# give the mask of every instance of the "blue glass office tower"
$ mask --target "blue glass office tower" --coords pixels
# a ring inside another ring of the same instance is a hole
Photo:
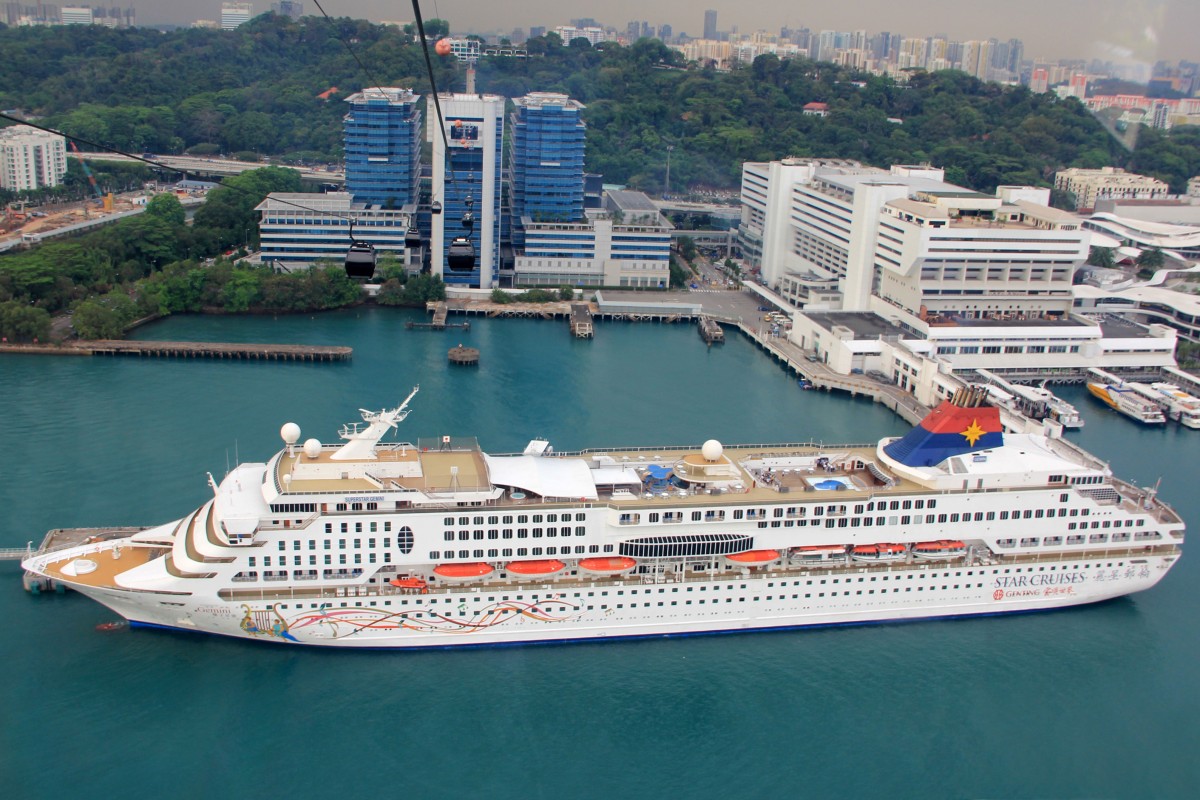
[[[431,269],[447,283],[487,289],[495,287],[499,281],[501,222],[501,170],[505,99],[497,95],[440,94],[439,98],[445,121],[445,141],[432,111],[428,119],[427,136],[432,145],[432,199],[441,202],[443,211],[431,217]],[[476,221],[470,237],[476,252],[474,264],[470,270],[451,270],[446,257],[453,238],[466,235],[461,221],[468,207],[465,201],[469,195],[472,199],[471,211]]]
[[[351,108],[344,118],[344,136],[346,187],[357,203],[396,208],[417,202],[421,170],[421,138],[422,114],[417,108],[418,96],[408,89],[381,87],[373,87],[345,98]]]
[[[512,202],[512,243],[518,250],[524,247],[523,216],[535,222],[576,222],[584,219],[584,165],[586,124],[579,118],[584,105],[562,94],[548,93],[532,93],[513,101],[516,108],[510,119],[511,129],[509,167]]]

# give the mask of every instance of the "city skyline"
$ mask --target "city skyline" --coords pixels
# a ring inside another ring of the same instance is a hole
[[[1200,26],[1200,5],[1182,0],[1016,0],[1003,6],[923,0],[901,6],[880,0],[863,0],[852,7],[822,6],[806,9],[778,0],[757,3],[751,8],[721,0],[694,5],[682,0],[661,0],[651,3],[617,0],[601,5],[580,0],[522,0],[502,5],[480,6],[467,0],[441,0],[436,9],[430,5],[422,10],[427,17],[440,16],[449,20],[455,31],[474,32],[566,24],[571,18],[592,17],[605,25],[621,29],[631,20],[644,20],[655,26],[665,23],[695,38],[702,36],[706,9],[718,11],[717,30],[729,31],[735,24],[742,34],[762,29],[776,35],[781,27],[807,27],[813,30],[847,30],[891,31],[914,37],[944,34],[955,40],[1018,38],[1025,42],[1027,58],[1092,58],[1117,61],[1200,60],[1192,33]],[[129,0],[137,8],[139,25],[186,24],[198,18],[219,18],[221,0],[209,0],[201,5],[183,0],[161,0],[143,9],[144,0]],[[329,15],[405,22],[411,18],[411,8],[382,0],[339,0],[323,4]],[[269,0],[254,2],[255,15],[269,10]],[[305,14],[320,14],[313,3],[305,4]]]

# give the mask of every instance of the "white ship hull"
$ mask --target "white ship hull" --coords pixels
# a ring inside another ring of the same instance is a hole
[[[880,568],[770,571],[718,580],[648,583],[633,580],[584,584],[527,583],[473,588],[430,595],[388,593],[330,599],[282,600],[241,602],[99,589],[85,586],[74,587],[136,625],[217,634],[246,639],[321,646],[380,648],[451,648],[728,633],[1004,614],[1056,609],[1103,601],[1151,588],[1167,573],[1177,556],[1130,552],[1059,562],[1026,563],[1015,566],[913,563]]]
[[[386,648],[457,647],[702,634],[1033,611],[1100,601],[1152,587],[1178,558],[1185,532],[1182,520],[1151,491],[1116,480],[1104,464],[1062,440],[1031,434],[1002,434],[998,412],[972,391],[945,402],[905,436],[871,445],[719,445],[553,453],[547,442],[533,441],[523,454],[492,456],[451,437],[381,446],[378,439],[406,415],[405,407],[363,414],[368,427],[345,426],[340,449],[310,439],[298,450],[299,429],[289,423],[281,431],[287,446],[267,463],[242,464],[213,489],[214,498],[179,520],[122,538],[37,554],[23,564],[34,575],[79,590],[137,624],[296,644]],[[588,571],[599,565],[631,570],[608,576]],[[855,560],[870,552],[887,552],[888,559]]]

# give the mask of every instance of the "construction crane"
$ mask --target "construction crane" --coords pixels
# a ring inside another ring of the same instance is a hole
[[[112,207],[111,195],[107,197],[103,195],[98,187],[95,177],[79,149],[73,140],[68,140],[70,146],[81,165],[88,180],[90,186],[96,197],[98,203],[107,211],[111,211]]]

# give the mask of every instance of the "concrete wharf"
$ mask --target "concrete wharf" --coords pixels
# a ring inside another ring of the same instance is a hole
[[[707,344],[724,343],[724,332],[720,324],[716,321],[708,317],[700,317],[698,324],[699,335]]]
[[[75,341],[64,345],[0,345],[0,352],[46,355],[163,357],[168,358],[328,362],[349,361],[352,355],[352,348],[344,346],[330,346],[278,344],[114,340]]]
[[[594,329],[590,307],[585,303],[573,303],[570,307],[570,329],[573,335],[578,338],[592,338],[594,334]]]
[[[108,340],[97,340],[81,344],[89,349],[92,355],[223,359],[324,362],[348,361],[351,357],[353,348],[343,346],[326,346],[282,344],[146,341]]]
[[[447,322],[448,311],[447,304],[443,301],[433,302],[428,308],[435,314],[431,322],[425,323],[410,321],[406,322],[406,329],[444,330],[450,328],[458,328],[470,331],[470,322],[452,323]]]

